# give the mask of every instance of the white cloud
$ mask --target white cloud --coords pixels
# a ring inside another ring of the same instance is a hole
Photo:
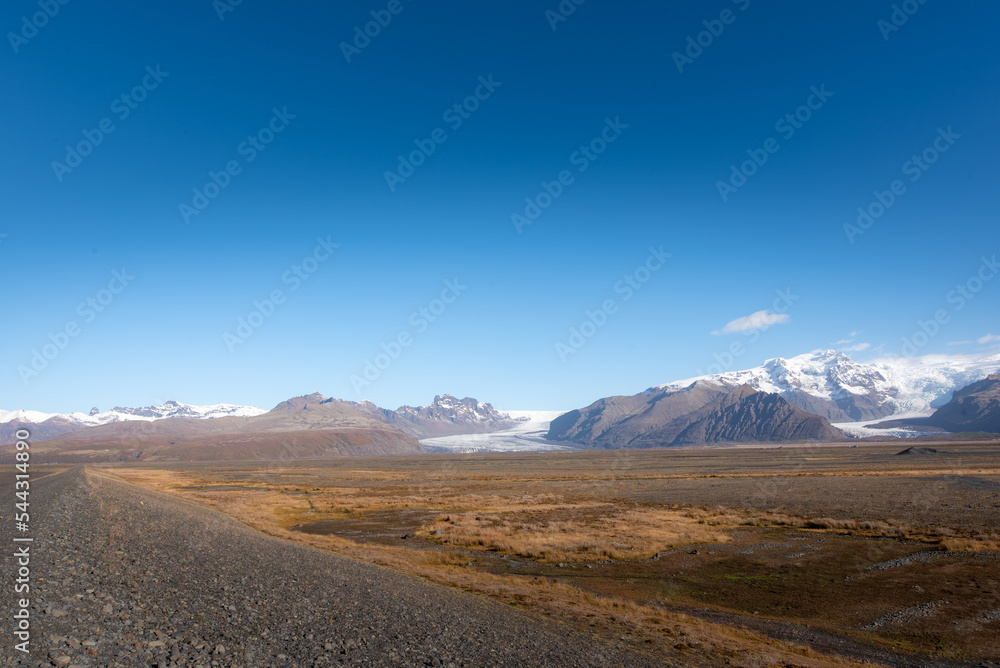
[[[849,347],[843,349],[843,352],[858,352],[866,350],[872,347],[870,343],[864,342],[866,343],[859,343]]]
[[[778,314],[772,313],[766,310],[761,310],[750,315],[735,319],[724,326],[721,331],[713,331],[712,334],[717,335],[748,331],[760,329],[766,329],[774,325],[787,323],[790,319],[789,314]]]
[[[1000,335],[989,334],[978,339],[977,338],[977,343],[982,344],[992,343],[996,342],[1000,342]]]
[[[855,330],[849,333],[846,338],[839,340],[834,343],[834,346],[843,346],[852,343],[859,334],[863,332]]]

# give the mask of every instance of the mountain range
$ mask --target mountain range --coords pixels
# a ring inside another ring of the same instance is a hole
[[[31,443],[32,462],[85,462],[134,460],[151,461],[218,460],[267,460],[348,455],[367,455],[417,453],[423,451],[416,439],[395,428],[337,402],[329,402],[321,395],[316,394],[287,400],[268,412],[253,416],[229,416],[210,419],[187,417],[172,417],[160,419],[115,421],[62,434],[52,440]],[[0,449],[0,459],[12,456],[11,445]]]
[[[954,391],[1000,370],[1000,354],[973,356],[930,355],[921,357],[879,359],[869,363],[860,363],[837,351],[823,350],[787,358],[770,359],[760,366],[746,370],[730,371],[672,382],[649,388],[648,393],[684,388],[699,380],[706,380],[730,389],[746,384],[759,391],[778,394],[790,403],[810,412],[824,417],[834,423],[864,421],[902,414],[928,414],[948,401]]]
[[[13,443],[17,429],[26,428],[31,432],[33,461],[119,461],[126,458],[153,461],[197,459],[264,459],[347,455],[400,454],[422,452],[417,437],[502,430],[517,423],[512,417],[474,399],[439,395],[429,407],[403,407],[395,411],[382,409],[368,402],[362,404],[334,399],[315,393],[283,401],[268,412],[252,407],[200,407],[170,402],[161,406],[134,409],[116,409],[108,413],[50,415],[21,411],[4,413],[5,437],[9,431],[8,443]],[[30,422],[30,418],[44,418],[40,423]]]
[[[170,418],[209,420],[227,417],[257,417],[268,412],[257,407],[220,404],[209,406],[198,406],[169,401],[161,405],[136,408],[116,407],[106,412],[99,412],[96,407],[89,413],[51,414],[28,410],[0,411],[0,444],[10,444],[16,440],[15,433],[21,429],[28,429],[36,441],[50,440],[65,434],[94,427],[130,421],[153,422]],[[499,431],[514,426],[517,422],[507,414],[496,410],[490,405],[468,397],[459,399],[447,394],[436,396],[429,406],[417,407],[403,406],[395,410],[383,409],[368,401],[360,403],[327,398],[318,392],[305,397],[289,400],[293,402],[304,399],[311,403],[336,403],[347,409],[368,415],[381,422],[395,426],[405,433],[416,438]],[[110,432],[136,430],[142,427],[132,426],[111,428]],[[109,433],[109,430],[88,431],[88,434]],[[284,402],[275,409],[285,406],[290,402]]]
[[[15,433],[21,429],[28,429],[35,440],[47,440],[72,431],[122,421],[151,421],[175,417],[202,419],[212,419],[222,417],[252,417],[267,412],[257,407],[222,404],[207,406],[195,406],[167,400],[163,405],[135,408],[116,407],[103,413],[96,406],[88,413],[73,413],[53,414],[30,410],[0,411],[0,445],[15,442]]]
[[[755,368],[721,373],[658,385],[634,395],[607,397],[551,420],[547,440],[599,448],[639,448],[713,444],[843,440],[849,438],[834,422],[848,428],[914,427],[920,430],[998,431],[998,374],[1000,355],[901,358],[862,363],[828,349],[788,358],[774,358]],[[271,410],[227,404],[196,406],[171,401],[158,406],[50,415],[33,411],[0,411],[0,443],[13,443],[20,428],[32,433],[34,459],[41,461],[212,459],[248,459],[422,452],[418,439],[457,435],[501,432],[517,426],[518,420],[478,400],[439,394],[429,406],[383,409],[370,402],[341,401],[316,393],[284,401]],[[871,427],[847,424],[893,418]]]
[[[774,358],[755,368],[698,377],[655,386],[635,395],[607,397],[553,420],[546,438],[590,447],[611,448],[638,448],[739,443],[845,440],[850,437],[832,423],[868,421],[895,415],[927,414],[950,399],[967,401],[968,424],[990,425],[989,411],[995,396],[967,395],[961,388],[1000,368],[1000,355],[973,357],[934,356],[892,359],[862,364],[836,351],[826,349],[790,358]],[[947,405],[934,414],[938,429],[965,425]],[[928,427],[930,418],[885,422],[886,427]]]

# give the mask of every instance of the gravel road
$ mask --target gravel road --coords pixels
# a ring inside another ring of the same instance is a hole
[[[32,640],[30,657],[13,650],[13,593],[3,595],[5,625],[0,642],[0,665],[49,666],[447,666],[646,666],[671,664],[479,597],[434,585],[419,579],[256,532],[212,510],[118,481],[97,471],[74,468],[45,478],[36,470],[31,490],[31,594]],[[0,497],[6,499],[0,538],[12,547],[14,489],[6,474]],[[17,568],[11,547],[3,548],[3,590],[10,592]]]

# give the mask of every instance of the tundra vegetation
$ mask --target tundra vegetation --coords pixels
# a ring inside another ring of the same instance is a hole
[[[687,652],[747,666],[780,665],[916,664],[929,659],[983,662],[1000,653],[1000,445],[951,442],[900,457],[898,445],[794,447],[755,449],[604,451],[478,455],[433,455],[259,463],[134,464],[110,470],[127,481],[211,506],[258,530],[467,590],[610,637],[623,638],[668,657]]]

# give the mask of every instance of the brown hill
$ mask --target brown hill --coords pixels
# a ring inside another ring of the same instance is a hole
[[[72,420],[61,417],[53,417],[40,423],[29,422],[16,419],[5,423],[0,423],[0,444],[13,444],[18,440],[16,436],[18,431],[24,429],[30,432],[34,440],[47,440],[80,428],[80,424]]]

